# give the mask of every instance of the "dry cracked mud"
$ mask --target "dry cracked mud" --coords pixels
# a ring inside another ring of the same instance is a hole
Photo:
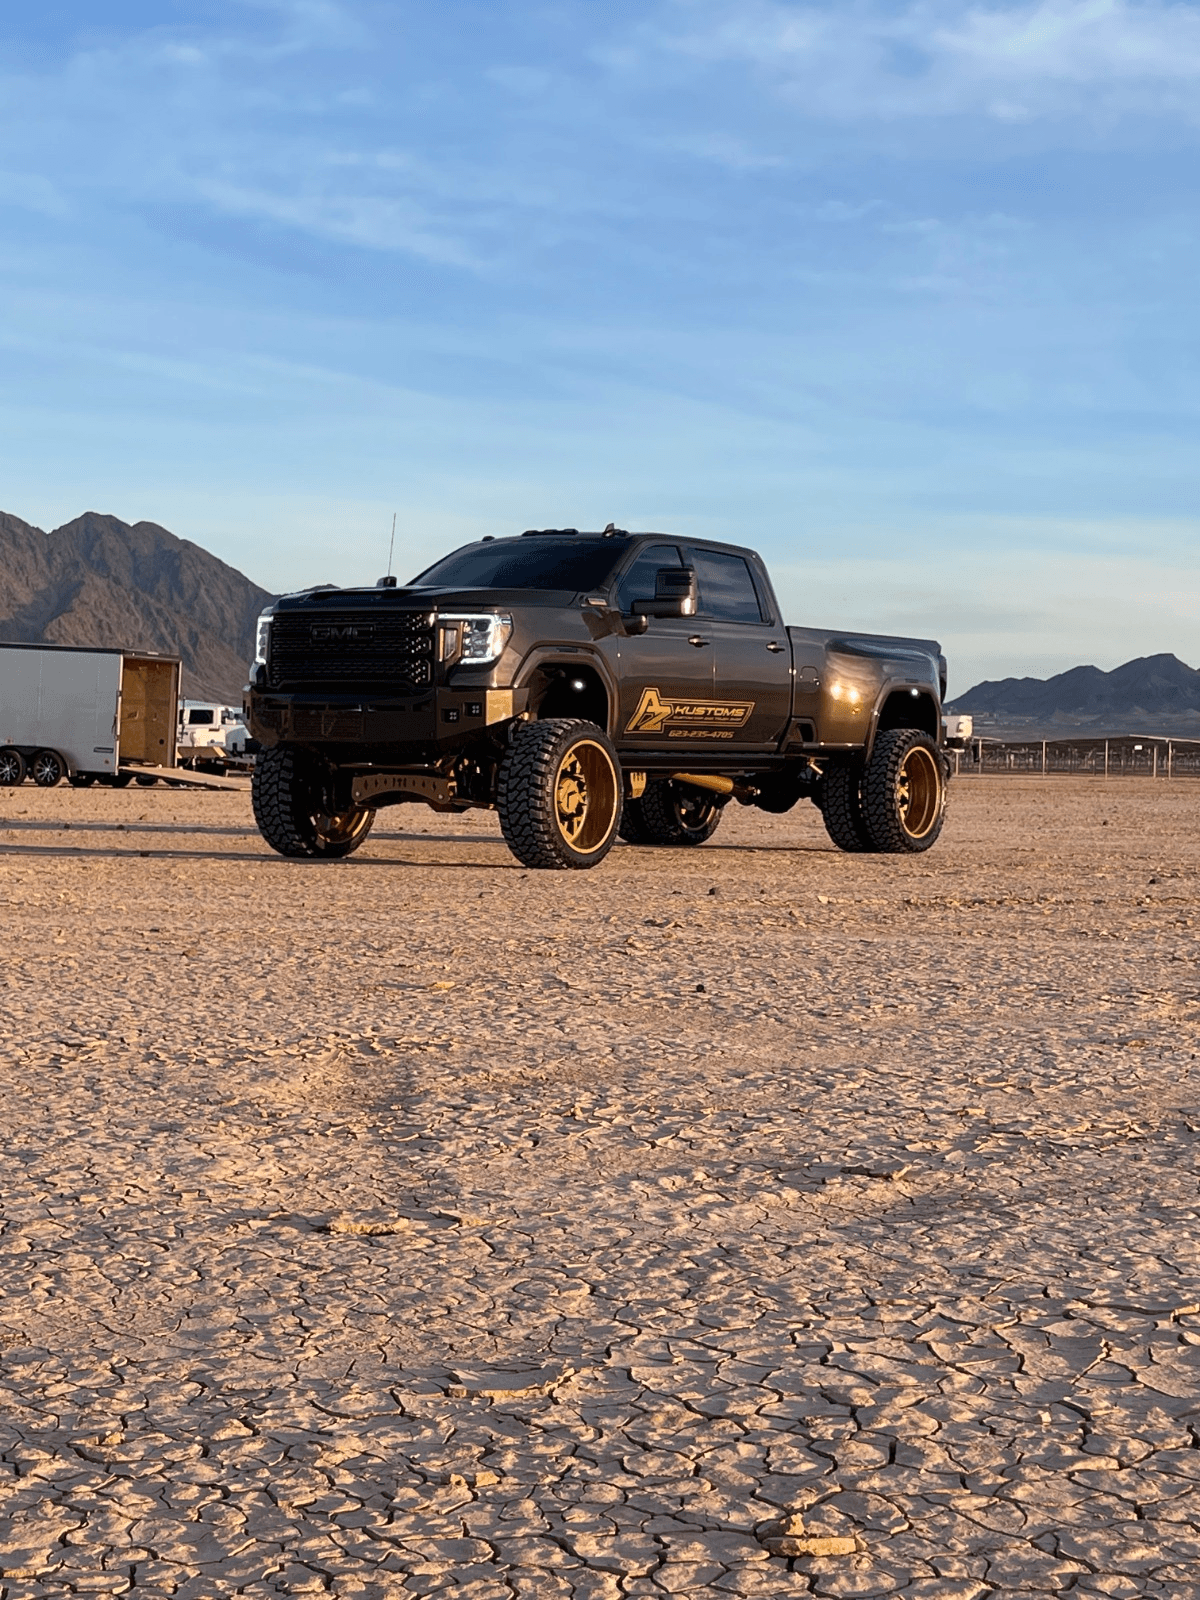
[[[808,805],[781,819],[736,809],[702,850],[619,849],[594,873],[527,873],[506,853],[492,818],[393,810],[351,861],[307,864],[273,858],[252,828],[247,795],[154,791],[0,791],[4,1085],[0,1337],[0,1596],[450,1595],[458,1600],[618,1600],[624,1596],[1200,1596],[1200,972],[1196,940],[1200,785],[1187,781],[961,778],[943,842],[924,858],[839,855]]]

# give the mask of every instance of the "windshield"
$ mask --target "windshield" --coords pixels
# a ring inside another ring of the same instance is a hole
[[[411,587],[505,588],[582,591],[602,587],[629,546],[613,538],[564,536],[526,539],[508,539],[470,545],[443,558],[412,580]]]

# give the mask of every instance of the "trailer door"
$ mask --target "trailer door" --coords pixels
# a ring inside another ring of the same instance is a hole
[[[174,765],[177,713],[178,665],[173,660],[125,657],[123,661],[120,724],[120,760],[167,766]]]

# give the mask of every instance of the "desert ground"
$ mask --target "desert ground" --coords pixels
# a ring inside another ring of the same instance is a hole
[[[709,846],[679,852],[620,847],[593,873],[528,873],[505,850],[492,816],[388,810],[362,852],[343,863],[291,862],[272,856],[255,833],[245,792],[0,790],[4,1132],[0,1330],[0,1595],[452,1597],[456,1600],[619,1600],[621,1596],[1200,1596],[1199,780],[960,778],[940,845],[911,858],[839,855],[807,803],[781,819],[733,807]]]

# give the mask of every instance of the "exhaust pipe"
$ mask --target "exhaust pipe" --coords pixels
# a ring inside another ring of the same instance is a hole
[[[672,781],[680,782],[730,796],[737,791],[737,786],[731,778],[717,775],[703,775],[684,773],[672,773],[671,777]]]

